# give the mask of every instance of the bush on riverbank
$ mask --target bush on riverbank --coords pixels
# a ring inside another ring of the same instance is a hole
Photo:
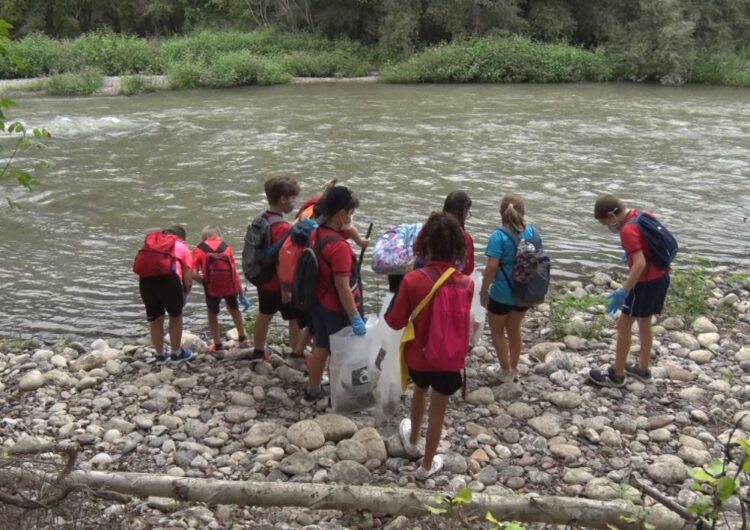
[[[692,65],[690,83],[700,83],[716,85],[723,85],[745,87],[750,87],[750,52],[745,56],[726,53],[708,53],[704,52],[697,55]]]
[[[90,69],[77,73],[67,73],[54,75],[43,81],[40,88],[50,95],[57,96],[90,96],[103,86],[103,78],[102,73],[96,70]]]
[[[386,68],[382,73],[386,81],[395,83],[506,82],[537,82],[542,83],[592,81],[608,81],[614,79],[615,65],[604,55],[561,44],[543,44],[519,37],[505,38],[490,38],[459,42],[437,46],[418,53],[405,62]]]
[[[135,95],[149,92],[153,92],[157,90],[157,87],[153,80],[143,76],[137,75],[125,76],[120,81],[120,93],[123,95]]]

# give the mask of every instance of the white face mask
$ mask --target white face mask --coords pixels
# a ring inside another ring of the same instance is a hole
[[[616,221],[615,223],[608,225],[607,226],[610,232],[617,234],[619,234],[620,231],[623,225],[623,223]]]

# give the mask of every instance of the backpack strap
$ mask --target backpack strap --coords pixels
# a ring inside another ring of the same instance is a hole
[[[212,253],[216,253],[221,254],[227,249],[228,245],[222,241],[220,245],[216,249],[212,249],[205,241],[198,244],[197,247],[207,254]]]
[[[322,252],[322,251],[329,243],[340,240],[344,240],[344,238],[340,236],[335,236],[333,235],[324,237],[321,241],[319,231],[316,229],[315,234],[316,244],[313,250],[317,258],[325,261],[329,268],[332,270],[332,265],[330,261],[326,259]],[[325,296],[334,284],[333,278],[328,284],[321,297]],[[308,240],[308,244],[312,238],[312,237]]]
[[[438,290],[457,270],[453,267],[449,267],[435,282],[429,292],[419,303],[411,313],[410,320],[414,320],[429,303]],[[431,276],[428,272],[422,272],[429,277]],[[424,271],[424,268],[419,270]]]

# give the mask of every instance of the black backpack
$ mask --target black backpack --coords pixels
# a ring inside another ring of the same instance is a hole
[[[505,227],[499,227],[500,231],[507,235],[515,245],[516,253],[513,271],[510,279],[500,263],[501,271],[509,285],[518,305],[522,307],[529,307],[537,305],[543,302],[549,289],[551,274],[551,261],[543,249],[541,238],[536,228],[532,226],[532,239],[525,239],[512,230]]]
[[[650,248],[651,252],[649,260],[660,269],[668,269],[675,258],[679,248],[676,239],[670,231],[659,221],[653,215],[646,213],[640,213],[635,220],[628,221],[636,223],[643,237],[646,241]]]
[[[253,219],[246,232],[242,257],[242,268],[246,279],[254,285],[260,285],[270,280],[275,272],[279,250],[285,239],[284,238],[272,244],[271,227],[276,224],[284,221],[283,216],[279,214],[274,213],[270,215],[262,214]]]
[[[319,268],[319,260],[322,256],[321,253],[324,247],[331,242],[344,239],[339,236],[329,236],[317,241],[315,247],[311,246],[313,238],[318,239],[319,234],[316,230],[308,239],[305,248],[300,255],[298,259],[291,291],[291,304],[293,308],[305,314],[309,314],[318,301],[316,294],[316,287]]]

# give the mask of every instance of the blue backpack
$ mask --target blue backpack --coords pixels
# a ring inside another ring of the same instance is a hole
[[[646,213],[640,213],[635,220],[629,221],[637,224],[642,235],[650,247],[651,253],[649,260],[660,269],[668,269],[675,258],[679,248],[676,239],[670,231],[657,219],[653,215]]]

